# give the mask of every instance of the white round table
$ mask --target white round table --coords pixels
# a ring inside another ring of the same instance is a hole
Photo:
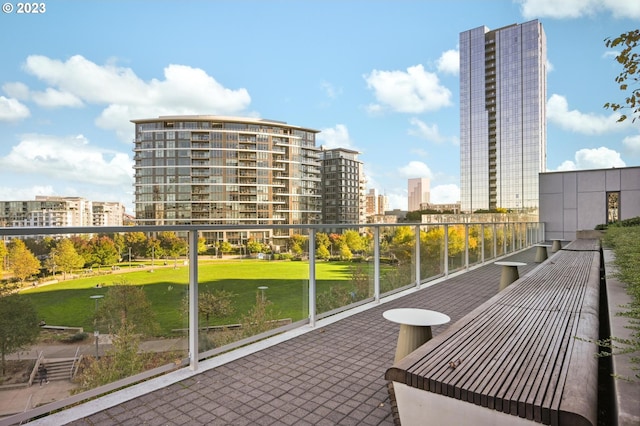
[[[428,341],[432,338],[431,326],[444,324],[450,322],[450,317],[442,313],[429,310],[413,308],[399,308],[390,310],[383,312],[383,317],[392,322],[400,324],[400,330],[397,343],[395,358],[395,363]]]
[[[519,279],[518,266],[526,266],[526,263],[521,262],[505,261],[499,261],[494,263],[497,265],[502,266],[501,278],[500,283],[500,290],[502,290],[512,283]]]

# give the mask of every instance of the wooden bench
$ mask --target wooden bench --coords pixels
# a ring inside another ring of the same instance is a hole
[[[399,420],[403,426],[418,424],[438,424],[511,425],[539,423],[557,425],[597,425],[597,380],[598,374],[597,347],[593,342],[598,339],[598,317],[601,253],[598,240],[576,240],[501,292],[387,370],[385,378],[390,381],[392,403],[397,405]]]

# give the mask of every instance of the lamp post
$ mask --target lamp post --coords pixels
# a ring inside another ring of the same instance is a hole
[[[96,349],[96,359],[100,358],[99,357],[99,332],[97,329],[97,316],[98,304],[98,300],[104,297],[104,295],[93,295],[88,297],[95,300],[94,321],[94,333]]]
[[[258,288],[261,292],[261,299],[263,303],[266,301],[266,296],[265,291],[269,288],[266,286],[259,286]]]

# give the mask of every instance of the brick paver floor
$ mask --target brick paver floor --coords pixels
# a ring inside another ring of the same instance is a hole
[[[453,277],[411,294],[380,305],[248,356],[239,359],[70,423],[76,426],[105,425],[315,425],[394,425],[384,373],[393,363],[399,326],[384,319],[381,313],[391,308],[412,307],[436,310],[448,314],[454,322],[498,292],[501,268],[491,262],[481,267]],[[509,260],[527,262],[520,270],[521,276],[535,267],[535,247],[509,257]],[[449,326],[444,325],[433,328],[434,335]]]

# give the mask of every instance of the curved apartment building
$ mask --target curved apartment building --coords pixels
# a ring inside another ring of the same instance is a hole
[[[264,224],[314,224],[320,222],[320,175],[319,150],[315,142],[316,130],[289,125],[284,122],[262,119],[200,115],[196,116],[163,116],[156,118],[132,120],[135,125],[134,167],[135,171],[135,219],[140,225],[185,224],[257,225]],[[254,231],[233,237],[225,236],[225,240],[241,244],[250,237],[273,241],[278,235],[259,235]],[[208,240],[222,240],[223,236],[210,236]]]

